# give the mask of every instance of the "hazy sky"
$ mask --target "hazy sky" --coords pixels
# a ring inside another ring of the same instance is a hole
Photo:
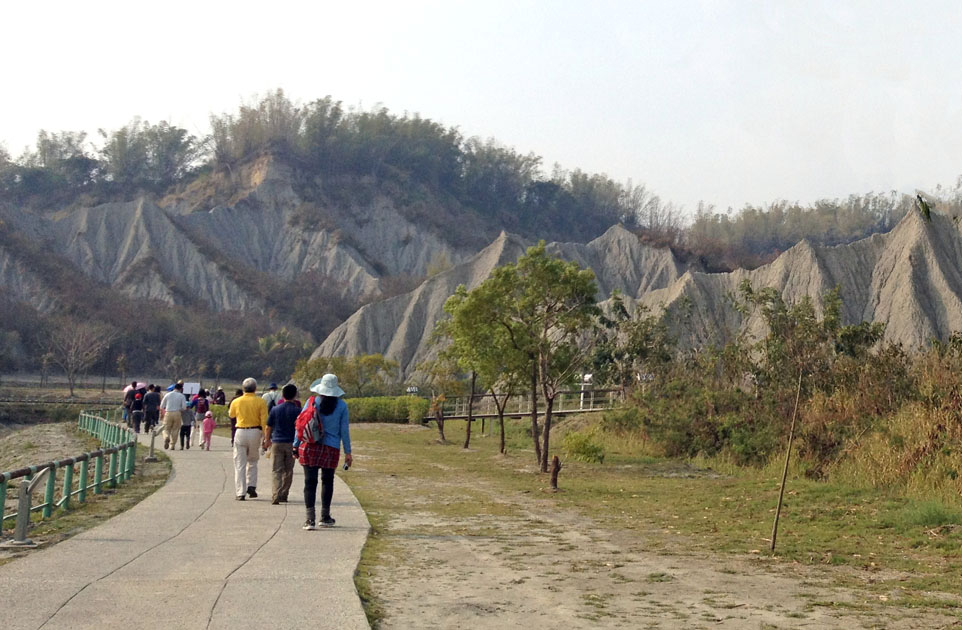
[[[3,58],[0,139],[16,157],[39,131],[115,129],[138,115],[153,123],[165,120],[203,135],[209,114],[235,110],[239,104],[280,86],[297,102],[328,96],[365,109],[379,103],[395,113],[414,112],[460,129],[465,136],[493,137],[519,151],[541,154],[548,172],[554,163],[632,181],[692,211],[700,199],[722,208],[782,199],[804,202],[871,191],[931,189],[938,183],[952,186],[962,170],[962,7],[957,2],[731,1],[527,1],[259,2],[194,1],[138,2],[6,2],[0,27]]]

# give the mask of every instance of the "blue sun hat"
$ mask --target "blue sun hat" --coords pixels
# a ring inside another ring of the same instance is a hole
[[[345,394],[344,390],[339,387],[336,375],[329,373],[311,383],[309,390],[314,393],[323,396],[341,397]]]

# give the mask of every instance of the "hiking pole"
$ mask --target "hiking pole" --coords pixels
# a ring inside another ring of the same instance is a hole
[[[793,411],[788,445],[779,495],[773,527],[771,539],[771,550],[774,554],[776,542],[777,531],[789,466],[790,455],[795,431],[797,412],[799,403],[802,378],[802,372],[800,369],[795,403]]]

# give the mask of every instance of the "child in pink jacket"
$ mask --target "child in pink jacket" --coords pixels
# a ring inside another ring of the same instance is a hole
[[[216,427],[216,422],[211,411],[207,411],[205,414],[202,425],[203,437],[203,442],[201,446],[206,450],[210,450],[211,437],[215,427]]]

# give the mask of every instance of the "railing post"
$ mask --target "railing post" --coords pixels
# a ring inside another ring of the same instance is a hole
[[[46,486],[44,498],[44,504],[42,510],[42,515],[44,519],[49,518],[52,514],[54,503],[54,498],[56,479],[56,463],[48,468],[49,471]]]
[[[72,493],[73,479],[74,463],[72,462],[64,468],[63,496],[61,504],[64,509],[69,509],[70,505],[70,501]]]
[[[126,478],[129,480],[133,475],[135,471],[137,442],[134,438],[130,443],[128,449]]]
[[[117,451],[115,450],[110,453],[108,476],[108,486],[111,488],[115,488],[117,484],[116,480],[117,464]]]
[[[149,451],[147,456],[144,461],[147,462],[154,462],[159,461],[155,454],[155,443],[156,437],[160,431],[159,427],[155,429],[153,427],[150,431],[150,442]]]
[[[88,471],[90,462],[89,458],[85,458],[81,463],[79,487],[78,490],[78,499],[80,503],[84,503],[86,499],[89,473]]]
[[[0,548],[34,548],[38,545],[26,537],[30,521],[31,503],[31,494],[35,486],[41,481],[44,474],[52,474],[54,469],[49,467],[42,470],[35,479],[29,480],[25,477],[21,482],[18,503],[17,519],[15,528],[14,539],[0,544]]]
[[[122,448],[118,447],[117,455],[118,459],[117,482],[122,483],[126,481],[127,459],[127,447]]]
[[[95,494],[102,494],[102,483],[104,459],[103,450],[96,456],[95,468],[94,491]]]
[[[17,514],[14,537],[12,541],[5,542],[0,547],[20,547],[33,548],[37,546],[33,541],[26,537],[30,519],[30,482],[23,478],[20,485]]]
[[[4,474],[0,474],[0,530],[2,530],[2,524],[5,518],[4,513],[6,501],[8,482]]]

